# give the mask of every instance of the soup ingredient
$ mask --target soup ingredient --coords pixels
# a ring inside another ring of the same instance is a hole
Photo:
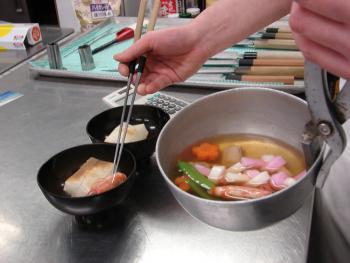
[[[241,162],[237,162],[237,163],[228,168],[228,171],[235,172],[233,173],[238,173],[242,172],[247,169],[246,167],[241,164]]]
[[[125,174],[118,172],[115,177],[113,182],[112,171],[113,167],[113,163],[104,161],[91,157],[71,176],[66,180],[64,186],[63,190],[73,197],[82,197],[101,193],[109,190],[119,185],[124,182],[127,178]]]
[[[257,186],[262,185],[268,183],[270,179],[270,175],[265,171],[260,173],[247,182],[247,185],[252,186]]]
[[[265,162],[263,160],[259,159],[250,158],[246,157],[242,157],[240,161],[240,164],[247,169],[251,169],[254,168],[259,169],[265,166]]]
[[[271,194],[272,192],[267,190],[255,188],[254,187],[242,186],[231,185],[228,185],[224,186],[217,186],[212,188],[209,193],[212,195],[231,200],[238,200],[253,199],[263,197]]]
[[[288,187],[296,183],[296,180],[294,178],[290,177],[286,178],[286,179],[283,184],[284,184],[285,187]]]
[[[175,180],[175,184],[178,185],[186,181],[186,177],[183,175],[181,176],[176,178]]]
[[[292,176],[292,173],[284,166],[282,167],[279,169],[278,168],[278,172],[283,172],[287,174],[288,176]]]
[[[270,183],[273,188],[273,189],[278,190],[282,189],[286,186],[284,186],[284,181],[290,176],[287,173],[283,172],[280,172],[276,173],[271,176]]]
[[[186,176],[182,175],[184,176],[181,176],[177,178],[176,177],[175,184],[178,185],[179,188],[187,192],[190,190],[190,186],[188,184],[186,180]]]
[[[273,193],[295,184],[297,180],[305,176],[305,163],[301,153],[289,146],[283,143],[266,137],[254,136],[245,136],[239,135],[230,140],[223,140],[213,139],[209,138],[206,142],[201,141],[197,145],[188,147],[178,157],[178,165],[180,172],[178,170],[174,179],[177,185],[185,180],[190,189],[188,192],[204,198],[214,198],[217,200],[241,200],[259,198]],[[213,148],[218,159],[213,160],[209,160],[207,153]],[[200,154],[203,150],[205,154]],[[224,136],[220,138],[229,138]]]
[[[189,163],[181,161],[179,161],[178,164],[179,167],[182,172],[186,174],[189,178],[198,184],[202,187],[208,190],[212,188],[214,185],[214,183],[209,180],[203,175],[197,171],[194,167],[194,166]]]
[[[261,189],[269,191],[272,193],[272,192],[276,192],[275,191],[270,184],[271,183],[265,183],[267,184],[263,184],[257,187],[259,189]]]
[[[246,170],[244,173],[251,178],[252,178],[258,175],[260,172],[259,170],[252,169],[250,170]]]
[[[221,181],[220,183],[223,184],[243,184],[247,182],[251,179],[249,176],[243,173],[235,173],[228,171],[227,171],[225,175]]]
[[[184,182],[183,182],[179,184],[179,188],[187,192],[190,190],[190,187],[186,181]]]
[[[264,168],[265,169],[270,172],[274,172],[283,167],[286,163],[286,162],[282,156],[276,156],[271,159],[271,160],[267,162]]]
[[[219,149],[218,145],[214,144],[207,143],[203,143],[198,146],[193,147],[192,150],[193,155],[195,155],[198,160],[201,161],[214,161],[218,159],[219,155]]]
[[[99,179],[91,186],[91,190],[89,191],[88,195],[94,195],[102,193],[112,189],[116,187],[126,180],[127,178],[125,174],[118,172],[115,175],[114,180],[112,175],[108,176],[104,178]]]
[[[268,162],[272,160],[274,157],[274,155],[264,155],[260,158],[265,162]]]
[[[239,162],[242,157],[242,151],[240,147],[236,146],[226,146],[222,151],[222,164],[226,166],[230,166],[238,162]]]
[[[128,143],[145,140],[148,136],[149,133],[144,124],[143,123],[141,124],[133,125],[129,124],[127,130],[127,131],[124,143]],[[110,143],[116,143],[118,139],[119,129],[120,131],[120,125],[119,125],[105,138],[105,142]],[[122,132],[125,132],[126,127],[126,123],[124,121],[123,125],[123,129]]]
[[[195,182],[188,178],[189,179],[186,179],[187,184],[189,185],[191,190],[196,194],[201,197],[207,199],[215,199],[214,197],[209,194],[202,188],[197,184]]]
[[[204,175],[208,177],[210,173],[211,169],[207,167],[202,164],[198,163],[195,163],[194,166],[198,171],[199,172]]]
[[[208,178],[211,181],[215,183],[216,183],[221,180],[224,175],[226,169],[225,166],[219,165],[214,165],[210,171]]]

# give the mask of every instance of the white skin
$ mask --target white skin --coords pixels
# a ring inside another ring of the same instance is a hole
[[[293,35],[299,48],[303,53],[306,58],[317,63],[327,70],[339,76],[350,80],[350,0],[298,0],[293,3],[291,9],[291,14],[289,22],[293,31]]]
[[[306,58],[319,64],[327,70],[346,79],[350,79],[350,0],[299,0],[294,2],[290,0],[219,0],[214,5],[207,9],[191,22],[183,26],[148,33],[127,50],[113,57],[121,62],[118,69],[121,74],[127,76],[128,72],[127,63],[143,54],[148,53],[147,63],[138,92],[142,95],[155,92],[176,82],[183,81],[195,73],[208,58],[285,15],[290,12],[290,25],[299,48],[304,54]]]

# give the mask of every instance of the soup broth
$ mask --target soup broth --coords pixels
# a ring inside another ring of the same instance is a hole
[[[175,165],[172,174],[174,182],[183,190],[195,195],[205,198],[224,200],[239,200],[259,198],[280,190],[293,184],[303,176],[305,175],[305,161],[302,153],[293,147],[281,141],[271,138],[263,136],[237,134],[235,135],[224,135],[208,138],[197,142],[187,147],[177,156]]]

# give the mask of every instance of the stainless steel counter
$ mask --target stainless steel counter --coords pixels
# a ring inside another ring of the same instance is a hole
[[[307,200],[304,206],[291,217],[270,227],[256,231],[246,232],[229,232],[210,227],[192,218],[178,205],[163,181],[153,160],[139,169],[139,176],[129,196],[122,207],[115,211],[114,227],[91,230],[80,227],[72,216],[62,213],[51,206],[41,193],[36,181],[36,175],[41,164],[54,154],[66,148],[90,142],[85,132],[85,125],[90,118],[109,107],[102,102],[102,97],[113,91],[117,87],[121,87],[123,83],[41,78],[30,78],[26,64],[0,78],[0,92],[7,90],[21,92],[24,96],[0,108],[0,263],[12,263],[101,262],[236,262],[244,263],[261,262],[305,262],[306,258],[310,227],[312,204],[312,199]],[[175,88],[163,91],[189,101],[212,92],[208,90]]]

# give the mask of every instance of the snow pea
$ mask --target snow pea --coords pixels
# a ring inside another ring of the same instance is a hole
[[[193,165],[189,163],[181,161],[179,161],[178,164],[179,167],[182,172],[186,174],[189,178],[202,187],[208,190],[209,190],[215,186],[215,184],[203,175],[197,171]]]

